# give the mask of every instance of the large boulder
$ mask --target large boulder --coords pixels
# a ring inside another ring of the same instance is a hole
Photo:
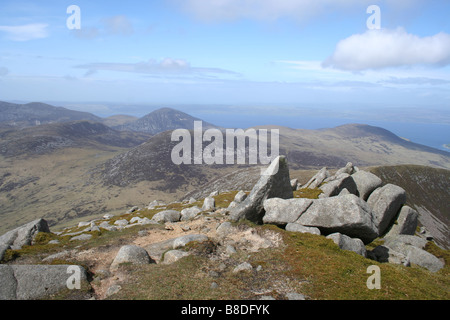
[[[171,222],[176,222],[180,220],[181,218],[181,214],[179,211],[173,210],[165,210],[157,213],[152,217],[152,220],[160,223]]]
[[[61,265],[0,265],[0,300],[29,300],[46,298],[63,290],[73,289],[69,285],[75,284],[72,279],[79,281],[80,287],[75,289],[79,289],[88,288],[87,274],[85,269],[81,266]]]
[[[350,194],[348,195],[314,200],[312,205],[304,212],[296,222],[302,225],[315,227],[319,228],[322,234],[329,234],[337,232],[344,234],[353,238],[360,238],[365,244],[369,243],[378,237],[377,227],[372,220],[372,213],[370,207],[361,199],[354,195]]]
[[[366,249],[364,244],[360,239],[356,238],[352,238],[340,233],[332,233],[325,238],[330,239],[336,244],[343,250],[353,251],[354,252],[365,257],[366,257]]]
[[[280,156],[273,160],[269,167],[264,171],[259,180],[255,185],[246,199],[237,206],[231,209],[230,214],[230,221],[237,221],[241,219],[247,219],[256,223],[262,223],[262,220],[265,213],[264,206],[264,201],[267,199],[278,197],[276,198],[288,199],[293,198],[293,192],[290,183],[289,170],[286,158],[284,156]]]
[[[392,184],[388,184],[375,190],[368,198],[367,202],[373,213],[374,221],[378,229],[378,233],[381,237],[388,231],[395,221],[401,208],[406,203],[406,194],[405,190],[398,186]]]
[[[16,250],[21,249],[25,245],[32,245],[35,237],[39,232],[50,232],[48,225],[46,220],[42,219],[38,219],[17,228],[6,233],[0,237],[0,244],[10,245],[11,249]]]
[[[396,222],[385,236],[406,235],[414,235],[418,224],[418,216],[419,216],[418,212],[410,207],[405,205],[401,209]]]
[[[338,195],[345,189],[352,194],[358,195],[357,187],[352,177],[347,173],[342,173],[337,175],[334,179],[326,183],[320,187],[323,193],[318,197],[321,198],[330,197]]]
[[[284,225],[295,222],[299,218],[302,213],[306,211],[313,202],[313,200],[309,199],[300,198],[294,199],[290,199],[272,198],[264,201],[263,207],[264,205],[265,214],[263,218],[263,223],[270,224],[280,225]]]
[[[432,254],[424,250],[425,247],[428,242],[427,240],[417,236],[407,235],[397,235],[395,236],[387,236],[383,245],[372,250],[372,253],[379,262],[388,262],[407,265],[414,264],[421,266],[433,272],[438,271],[444,267],[445,263]]]
[[[382,185],[382,180],[375,175],[366,171],[360,170],[353,174],[352,178],[355,184],[359,195],[362,199],[366,201],[371,193]]]
[[[181,212],[181,219],[182,221],[189,220],[194,218],[203,210],[196,206],[194,206],[192,207],[183,209]]]
[[[313,189],[319,187],[321,183],[323,183],[325,180],[326,179],[330,177],[330,173],[328,171],[326,167],[324,167],[306,183],[303,187],[304,188],[308,188]]]
[[[121,263],[141,264],[149,264],[154,262],[149,255],[145,249],[135,245],[126,245],[121,247],[113,261],[111,265],[111,269],[117,269]]]

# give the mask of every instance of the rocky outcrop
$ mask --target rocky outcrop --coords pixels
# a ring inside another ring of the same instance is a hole
[[[36,235],[40,232],[50,232],[48,225],[46,220],[42,219],[38,219],[17,228],[6,233],[0,237],[0,246],[1,244],[12,247],[10,249],[16,250],[20,249],[25,245],[32,245],[34,239]]]
[[[367,202],[371,209],[373,214],[374,221],[378,229],[378,233],[380,236],[386,233],[395,221],[401,208],[406,202],[406,192],[402,188],[392,184],[389,184],[377,189],[369,196]]]
[[[296,222],[302,225],[312,227],[316,227],[320,229],[322,234],[328,234],[338,232],[352,237],[359,238],[365,243],[369,243],[378,237],[377,228],[372,219],[372,215],[370,207],[362,200],[356,196],[351,194],[349,195],[315,200],[311,206],[302,214]]]
[[[273,160],[269,167],[264,172],[246,199],[237,206],[231,209],[230,214],[230,220],[235,221],[242,219],[246,219],[256,223],[261,223],[265,213],[264,206],[264,200],[277,197],[279,198],[286,199],[293,198],[293,193],[290,182],[288,163],[284,156],[280,156]]]
[[[79,289],[85,286],[89,286],[86,270],[82,266],[60,265],[0,265],[0,300],[26,300],[41,299],[56,294],[62,290],[68,290],[75,289],[70,285],[80,285]],[[73,276],[74,282],[70,281]]]

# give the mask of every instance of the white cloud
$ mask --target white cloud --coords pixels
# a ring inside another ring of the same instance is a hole
[[[27,41],[35,39],[39,39],[48,37],[48,32],[47,30],[48,24],[36,23],[38,24],[30,24],[18,26],[0,26],[0,31],[7,33],[7,38],[13,41]]]
[[[194,67],[189,64],[186,60],[166,58],[159,61],[151,59],[147,62],[129,63],[93,63],[75,66],[76,68],[89,70],[86,75],[87,76],[101,70],[110,71],[114,71],[152,75],[197,75],[220,74],[225,74],[237,76],[239,74],[232,71],[218,68]]]
[[[395,30],[369,30],[362,34],[355,34],[339,42],[336,47],[334,52],[323,64],[324,67],[329,67],[349,71],[361,71],[371,69],[380,69],[394,67],[419,65],[440,66],[444,66],[450,64],[450,35],[442,32],[432,36],[426,37],[421,37],[407,33],[402,27]]]

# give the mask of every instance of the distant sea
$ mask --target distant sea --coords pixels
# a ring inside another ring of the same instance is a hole
[[[204,113],[206,114],[194,114],[203,120],[225,128],[241,128],[243,129],[254,126],[267,125],[276,125],[288,127],[296,129],[314,129],[331,128],[346,124],[357,123],[370,125],[384,128],[392,132],[398,136],[419,144],[450,152],[449,149],[444,148],[444,144],[450,144],[450,125],[426,123],[404,122],[394,120],[390,121],[373,121],[365,119],[363,120],[340,118],[335,117],[330,118],[307,116],[296,116],[290,117],[282,116],[264,115],[264,114],[240,117],[236,115],[221,114],[220,116]]]

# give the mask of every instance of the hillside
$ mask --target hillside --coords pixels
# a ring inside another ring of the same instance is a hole
[[[373,216],[376,205],[369,198],[367,203],[352,193],[319,199],[315,196],[303,197],[304,189],[293,191],[290,199],[270,198],[264,202],[263,225],[253,223],[245,219],[232,222],[233,208],[245,208],[249,202],[263,200],[251,197],[256,192],[270,193],[277,190],[280,182],[284,181],[290,188],[289,173],[283,169],[272,178],[261,177],[249,193],[233,191],[216,192],[207,198],[181,202],[161,203],[153,207],[137,209],[117,215],[106,215],[94,220],[86,220],[56,233],[50,232],[42,219],[23,226],[16,232],[34,233],[33,245],[23,245],[21,236],[15,238],[13,247],[2,252],[0,273],[3,277],[0,296],[10,299],[45,298],[49,299],[142,300],[188,300],[194,305],[197,300],[449,300],[449,253],[414,232],[394,235],[383,239],[371,237],[365,245],[358,237],[351,238],[328,229],[329,220],[316,220],[320,229],[308,226],[305,230],[290,230],[289,225],[300,225],[300,219],[316,214],[314,209],[326,203],[334,203],[332,214],[341,217],[332,223],[340,229],[342,217],[348,224],[341,232],[355,232],[362,236],[361,222],[352,215],[356,213]],[[83,273],[82,284],[78,290],[67,290],[67,267],[76,265]],[[284,210],[287,203],[297,208],[298,204],[311,203],[294,223],[286,223],[297,210]],[[338,205],[350,200],[372,210],[352,211],[358,208]],[[381,281],[374,289],[373,274],[374,267],[378,270]],[[345,179],[364,171],[347,165],[350,170]],[[11,241],[10,234],[0,236],[0,242]],[[397,201],[391,197],[383,206],[390,207]],[[388,261],[378,254],[386,251],[390,252]],[[364,225],[375,227],[373,219],[365,220]],[[372,191],[373,195],[388,189],[379,187]],[[358,183],[357,194],[366,187]],[[407,224],[399,219],[392,225]],[[47,274],[52,274],[55,279],[49,282]],[[342,179],[336,175],[330,181]],[[330,215],[325,210],[318,215]],[[337,234],[343,242],[335,240]]]
[[[78,121],[73,122],[68,122],[42,125],[21,129],[5,129],[0,131],[0,154],[8,158],[24,155],[30,156],[50,153],[56,150],[70,147],[103,149],[106,147],[116,147],[127,148],[136,146],[146,141],[151,135],[143,133],[122,132],[114,130],[98,122]]]
[[[93,121],[101,121],[101,118],[89,113],[71,110],[61,107],[57,107],[42,103],[35,102],[24,104],[17,104],[0,101],[0,126],[13,127],[26,127],[35,126],[41,124],[56,123],[82,120]]]
[[[155,134],[170,130],[181,129],[186,129],[190,130],[194,128],[194,121],[200,121],[200,119],[191,116],[183,112],[169,108],[162,108],[152,112],[141,118],[121,125],[112,127],[119,130],[125,130],[143,132]],[[206,129],[215,127],[215,126],[206,122],[203,122],[203,128]]]
[[[371,171],[387,183],[394,183],[400,186],[406,190],[408,194],[407,204],[419,211],[419,221],[421,225],[425,226],[434,237],[437,243],[447,249],[450,249],[450,209],[449,205],[450,201],[450,171],[448,170],[427,167],[423,166],[405,165],[399,166],[392,166],[371,168]]]
[[[317,169],[325,166],[332,168],[342,167],[351,160],[356,166],[415,164],[450,168],[450,153],[407,142],[384,129],[363,125],[348,125],[331,129],[317,130],[306,130],[278,127],[280,131],[280,154],[286,154],[289,160],[291,169]],[[163,179],[162,189],[171,190],[191,184],[197,184],[201,181],[210,181],[231,172],[247,165],[175,165],[171,159],[171,151],[178,142],[171,142],[171,132],[165,132],[152,137],[149,141],[106,162],[101,172],[101,179],[108,185],[126,186],[143,181],[151,181]],[[203,142],[204,149],[210,142]],[[191,145],[193,145],[193,134],[191,134]],[[224,149],[227,144],[224,138]]]

